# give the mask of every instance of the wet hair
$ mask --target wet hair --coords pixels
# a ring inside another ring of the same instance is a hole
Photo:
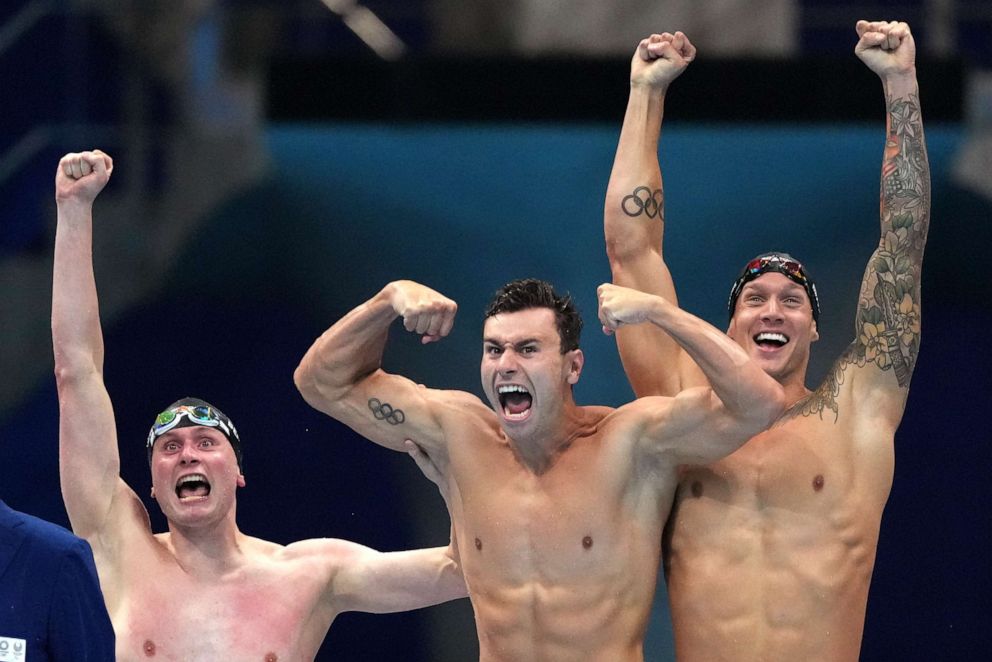
[[[502,313],[510,313],[535,308],[546,308],[553,311],[560,342],[560,350],[562,354],[578,348],[583,323],[580,315],[570,295],[558,295],[552,285],[545,281],[530,278],[511,281],[496,291],[484,314],[484,320]]]
[[[210,409],[217,419],[223,424],[215,428],[229,440],[235,454],[240,473],[244,474],[243,456],[239,434],[230,418],[216,407],[201,399],[192,397],[185,397],[170,404],[162,413],[168,412],[182,406],[189,407],[204,407]],[[154,441],[161,433],[156,433],[154,424],[148,436],[147,447],[148,460],[151,464]],[[191,420],[188,416],[184,416],[172,429],[198,425],[195,421]]]
[[[817,291],[814,283],[803,265],[788,253],[773,251],[758,255],[747,263],[732,286],[728,302],[728,315],[731,320],[734,315],[737,301],[745,285],[765,273],[772,272],[781,273],[794,282],[802,286],[807,294],[812,310],[812,318],[818,322],[820,307]]]

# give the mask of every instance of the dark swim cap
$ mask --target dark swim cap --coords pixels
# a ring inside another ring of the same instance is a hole
[[[769,252],[758,256],[748,262],[732,286],[728,302],[729,319],[733,318],[737,301],[745,284],[765,273],[772,272],[780,273],[804,288],[810,301],[814,321],[818,321],[820,310],[816,288],[814,283],[801,263],[787,253],[777,252]]]
[[[146,445],[149,463],[151,463],[153,446],[155,439],[173,429],[191,426],[215,427],[229,440],[236,456],[239,470],[243,475],[243,457],[239,435],[231,419],[217,408],[203,400],[197,398],[187,397],[175,402],[157,416],[149,432]]]

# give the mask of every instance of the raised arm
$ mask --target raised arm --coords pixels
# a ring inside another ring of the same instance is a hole
[[[838,362],[825,385],[837,390],[844,379],[842,374],[853,366],[858,375],[850,381],[855,401],[869,404],[873,413],[895,428],[901,419],[918,353],[920,340],[921,270],[930,217],[930,174],[924,136],[915,66],[915,43],[906,23],[858,21],[856,28],[859,40],[854,53],[881,78],[886,101],[886,136],[881,173],[879,244],[869,260],[863,278],[856,315],[855,340]],[[829,407],[834,402],[827,400],[824,404]]]
[[[437,406],[448,397],[447,393],[424,388],[405,378],[387,373],[380,368],[390,325],[398,317],[402,317],[405,329],[422,335],[423,343],[435,341],[447,335],[452,327],[457,307],[453,301],[428,287],[409,281],[396,281],[388,285],[371,299],[353,310],[327,330],[311,347],[303,358],[294,375],[296,386],[310,405],[340,421],[374,442],[394,450],[405,452],[404,440],[413,439],[432,456],[443,446],[443,434],[437,415]]]
[[[110,400],[103,381],[103,343],[92,260],[92,208],[94,200],[108,182],[113,169],[111,157],[99,151],[66,155],[60,160],[55,179],[57,218],[53,278],[52,333],[60,411],[60,474],[63,497],[73,529],[77,534],[91,540],[106,527],[114,500],[120,489],[126,489],[119,477],[119,458],[114,417]]]
[[[702,370],[711,386],[686,389],[673,399],[651,398],[637,401],[624,409],[643,410],[648,417],[645,422],[644,440],[652,447],[672,450],[678,463],[704,463],[731,453],[753,435],[769,427],[782,413],[787,402],[781,385],[750,360],[744,350],[724,333],[702,320],[684,311],[661,297],[605,283],[599,287],[599,315],[605,332],[609,333],[628,325],[648,323],[666,332]],[[658,400],[669,400],[671,405],[661,405]]]
[[[660,296],[677,305],[674,283],[663,257],[664,197],[658,150],[666,93],[671,82],[682,73],[695,56],[696,49],[682,32],[657,34],[641,41],[631,61],[630,95],[608,188],[604,210],[604,226],[607,250],[614,283]],[[687,386],[699,384],[698,372],[690,365],[678,344],[661,329],[653,325],[638,325],[620,329],[617,334],[618,347],[628,379],[637,395],[674,395]]]

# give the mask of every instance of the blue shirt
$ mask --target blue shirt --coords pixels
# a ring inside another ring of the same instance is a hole
[[[115,658],[115,637],[100,588],[91,550],[87,542],[56,525],[11,509],[0,499],[0,662],[41,662],[45,661],[112,662]]]

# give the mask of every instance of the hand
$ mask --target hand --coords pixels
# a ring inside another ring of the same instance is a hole
[[[884,79],[892,75],[900,75],[915,74],[915,43],[908,25],[903,22],[887,22],[883,21],[873,22],[859,20],[855,26],[859,39],[854,52],[871,70]]]
[[[99,150],[71,153],[64,155],[59,163],[55,178],[56,198],[57,202],[74,201],[91,204],[103,189],[109,180],[113,170],[113,162],[110,156]]]
[[[403,325],[406,330],[422,335],[422,343],[434,342],[448,335],[452,328],[457,307],[455,302],[432,289],[412,281],[397,281],[391,284],[391,302],[395,313],[403,318]]]
[[[633,85],[643,85],[664,91],[671,82],[681,74],[695,57],[696,49],[682,32],[678,31],[673,34],[669,33],[654,34],[640,42],[632,59],[630,80]]]
[[[615,330],[624,325],[641,323],[647,320],[651,309],[661,298],[632,289],[610,284],[604,284],[598,287],[599,309],[599,318],[603,326],[603,332],[611,336]]]

